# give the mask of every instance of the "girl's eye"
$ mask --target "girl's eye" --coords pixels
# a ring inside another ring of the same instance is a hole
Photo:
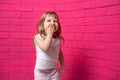
[[[50,22],[52,20],[47,20],[47,22]]]
[[[56,22],[58,21],[53,21]]]

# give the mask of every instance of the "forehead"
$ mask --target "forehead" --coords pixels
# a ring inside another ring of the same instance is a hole
[[[53,15],[46,15],[46,19],[53,19],[57,20],[57,16]]]

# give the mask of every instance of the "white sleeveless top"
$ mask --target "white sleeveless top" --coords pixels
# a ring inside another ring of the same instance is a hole
[[[48,51],[45,52],[41,50],[39,46],[36,44],[35,43],[36,53],[36,62],[35,67],[39,69],[45,69],[56,68],[58,63],[60,48],[60,43],[59,39],[57,39],[53,38],[52,41],[51,45]],[[37,38],[41,39],[42,37],[41,38],[40,34],[38,34],[35,36],[35,40]]]

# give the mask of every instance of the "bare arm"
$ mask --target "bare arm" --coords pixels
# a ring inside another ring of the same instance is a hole
[[[64,58],[62,50],[60,49],[59,57],[59,61],[61,65],[62,70],[62,74],[64,72],[65,68]]]
[[[52,40],[52,35],[47,35],[46,39],[45,40],[41,38],[41,39],[37,37],[36,37],[34,41],[36,45],[38,45],[40,48],[41,49],[44,51],[47,51],[50,47]]]
[[[46,39],[42,39],[41,37],[41,39],[37,38],[36,37],[34,41],[35,43],[35,44],[39,46],[43,51],[48,51],[50,47],[51,44],[54,31],[54,29],[55,29],[53,25],[49,24],[47,30],[46,28],[46,32],[47,34]]]

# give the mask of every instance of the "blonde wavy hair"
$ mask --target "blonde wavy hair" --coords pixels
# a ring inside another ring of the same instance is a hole
[[[50,16],[56,19],[57,19],[58,23],[58,29],[55,33],[54,31],[53,38],[58,38],[62,41],[64,41],[64,39],[61,35],[61,26],[59,20],[59,18],[56,12],[52,11],[48,11],[44,13],[38,22],[36,26],[37,33],[35,34],[40,34],[43,39],[45,39],[44,35],[45,37],[47,35],[44,29],[44,22],[47,16]],[[33,42],[34,45],[34,37],[36,36],[33,36],[33,40],[32,38]]]

